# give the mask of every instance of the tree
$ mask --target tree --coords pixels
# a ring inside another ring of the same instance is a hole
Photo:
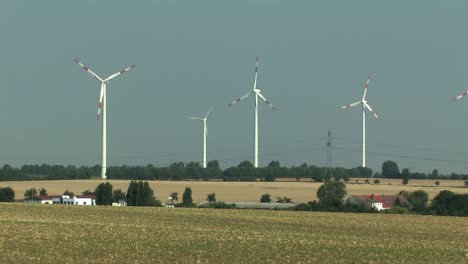
[[[373,173],[372,169],[365,167],[360,167],[360,166],[356,168],[358,173],[359,178],[360,177],[364,177],[367,178],[372,177]]]
[[[137,183],[135,180],[131,180],[133,181],[130,181],[126,196],[127,204],[129,206],[134,206],[138,203],[136,201],[137,191],[138,193],[137,187]]]
[[[388,178],[392,179],[399,178],[399,171],[397,163],[393,161],[387,160],[389,161],[385,161],[382,166],[382,175],[384,178]]]
[[[113,202],[118,203],[118,202],[126,199],[126,194],[123,190],[119,189],[115,189],[117,190],[113,190],[112,194],[113,198]]]
[[[406,168],[402,170],[401,176],[403,180],[402,179],[402,184],[407,185],[409,183],[409,179],[411,174],[409,170],[409,169]]]
[[[243,161],[239,163],[238,167],[241,168],[253,168],[253,164],[249,161]]]
[[[449,215],[449,212],[448,205],[455,194],[456,193],[450,192],[452,191],[443,190],[435,197],[434,198],[431,205],[431,210],[435,211],[436,214],[441,215]]]
[[[408,177],[404,177],[402,180],[402,184],[405,185],[407,185],[409,182],[409,178]]]
[[[468,216],[468,194],[456,194],[450,191],[446,190],[442,191],[434,198],[430,207],[431,211],[439,215],[465,216]]]
[[[216,197],[215,193],[209,193],[208,195],[207,193],[207,198],[205,199],[209,202],[216,202]]]
[[[279,161],[271,161],[268,165],[268,167],[277,168],[281,167],[280,166],[280,165]]]
[[[68,189],[64,191],[63,195],[67,195],[71,197],[74,196],[74,193],[70,191]]]
[[[270,194],[263,194],[260,199],[260,202],[263,203],[270,203],[271,201]]]
[[[348,174],[344,174],[343,179],[345,182],[349,182],[350,180],[350,176]]]
[[[439,174],[439,173],[437,169],[435,169],[432,171],[432,175],[431,175],[433,179],[437,179]]]
[[[190,187],[186,187],[184,192],[183,195],[182,200],[182,204],[185,206],[193,206],[192,191]]]
[[[89,189],[88,189],[84,191],[83,190],[82,195],[95,195],[95,191],[93,191]]]
[[[4,188],[0,188],[0,202],[14,202],[15,194],[14,190],[10,187],[2,187]]]
[[[39,191],[39,194],[42,196],[47,196],[48,194],[47,190],[45,188],[41,188]]]
[[[219,166],[219,161],[217,160],[212,160],[214,161],[209,161],[207,164],[207,168],[219,168],[220,164]]]
[[[160,206],[161,202],[154,197],[154,191],[150,187],[148,182],[132,180],[129,185],[126,196],[127,200],[127,206]]]
[[[24,193],[25,200],[26,199],[33,199],[31,198],[35,195],[37,195],[37,189],[35,188],[29,188],[31,189],[26,189]]]
[[[428,193],[422,190],[418,190],[408,194],[406,198],[412,206],[413,210],[421,212],[422,211],[426,210],[428,207],[428,202],[429,200]]]
[[[277,198],[277,203],[292,203],[292,199],[286,196],[283,197],[279,196]]]
[[[275,181],[275,178],[272,172],[267,172],[264,179],[265,182],[271,182]]]
[[[170,196],[172,199],[172,201],[178,201],[178,192],[172,192],[170,195]]]
[[[328,182],[320,186],[317,192],[317,196],[319,199],[319,205],[326,207],[334,207],[338,208],[343,206],[343,200],[347,193],[345,184],[341,182]]]
[[[97,186],[95,190],[96,200],[96,205],[112,205],[113,199],[113,186],[108,182],[104,183],[102,183]]]

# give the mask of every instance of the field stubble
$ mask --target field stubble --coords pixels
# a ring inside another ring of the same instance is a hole
[[[243,263],[432,263],[467,263],[468,220],[464,218],[408,215],[356,214],[305,212],[203,209],[111,207],[44,205],[0,204],[0,259],[2,263],[24,263],[28,262],[57,263]]]

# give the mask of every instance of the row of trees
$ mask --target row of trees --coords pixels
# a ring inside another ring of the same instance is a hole
[[[457,216],[468,216],[468,194],[456,194],[450,191],[441,191],[430,203],[428,193],[422,190],[411,192],[403,191],[399,193],[404,196],[407,201],[400,201],[398,197],[395,203],[395,207],[383,212],[390,213],[409,213]],[[128,206],[162,206],[161,202],[156,198],[154,192],[147,182],[133,180],[130,183],[126,193],[119,189],[113,190],[112,185],[108,182],[99,184],[94,191],[86,190],[82,194],[92,194],[96,196],[96,205],[110,205],[114,202],[118,202],[122,200],[126,200]],[[376,212],[372,209],[365,208],[361,205],[356,205],[345,203],[344,199],[347,194],[346,186],[343,182],[333,181],[329,181],[320,186],[317,192],[318,201],[309,202],[307,206],[300,210],[325,211],[358,212]],[[178,207],[195,207],[192,197],[192,191],[190,187],[186,187],[182,199],[182,203],[174,204]],[[15,192],[11,187],[0,188],[0,202],[14,202]],[[228,205],[221,202],[217,202],[215,193],[208,193],[206,200],[213,203],[213,208],[235,208],[235,205]],[[287,196],[282,197],[278,196],[276,202],[283,203],[290,203],[293,201]],[[268,203],[272,202],[271,198],[269,194],[263,194],[260,199],[260,202]],[[178,193],[174,191],[171,195],[171,201],[178,201]],[[30,195],[35,195],[35,188],[25,191],[25,196]],[[43,196],[47,194],[47,190],[41,188],[40,192]],[[67,190],[63,194],[70,195],[74,194]]]
[[[426,214],[435,215],[458,216],[468,216],[468,194],[456,194],[450,191],[443,190],[430,202],[428,193],[422,190],[417,190],[413,192],[403,191],[399,193],[406,198],[407,202],[400,201],[398,197],[395,203],[395,207],[384,211],[386,213],[405,213]],[[347,193],[345,183],[332,181],[323,184],[317,191],[318,203],[316,201],[309,203],[309,210],[326,211],[362,212],[374,212],[374,209],[367,209],[361,206],[345,203],[344,199]]]
[[[272,161],[264,168],[255,168],[250,161],[243,161],[236,166],[229,167],[223,171],[220,167],[219,162],[215,160],[208,163],[206,168],[202,168],[199,162],[191,162],[186,164],[182,162],[176,162],[166,167],[155,167],[151,164],[146,166],[113,166],[108,168],[107,175],[109,179],[161,180],[206,179],[222,179],[226,181],[253,181],[260,179],[267,181],[274,181],[277,177],[288,178],[311,178],[318,182],[328,181],[331,179],[348,181],[352,178],[361,177],[367,178],[412,179],[461,179],[468,180],[468,175],[455,174],[443,175],[436,170],[429,174],[413,172],[406,168],[400,171],[396,162],[392,161],[385,161],[382,166],[381,171],[374,173],[372,169],[360,167],[348,169],[341,167],[328,168],[305,164],[298,166],[282,167],[278,161]],[[19,170],[5,164],[0,170],[0,181],[25,180],[87,179],[100,175],[101,166],[97,165],[91,167],[81,166],[82,167],[41,164],[43,165],[24,165]]]

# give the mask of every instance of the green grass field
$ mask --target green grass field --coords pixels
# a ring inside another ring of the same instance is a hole
[[[28,205],[20,203],[0,203],[0,263],[466,263],[468,259],[468,218],[405,215],[359,214],[242,210],[114,207],[43,205]]]

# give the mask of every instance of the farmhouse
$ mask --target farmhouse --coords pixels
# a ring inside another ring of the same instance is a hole
[[[53,199],[61,196],[55,195],[57,196],[50,195],[35,195],[31,198],[33,199],[29,198],[24,199],[24,202],[28,203],[41,204],[53,204]]]
[[[374,208],[374,209],[379,211],[388,209],[397,205],[406,207],[410,206],[406,198],[402,195],[376,195],[372,194],[370,195],[354,195],[347,198],[346,202],[351,204],[363,206],[368,209]]]
[[[28,198],[23,201],[27,203],[46,204],[56,204],[77,205],[95,205],[96,201],[96,199],[94,195],[76,195],[72,196],[66,195],[34,195],[32,199]]]

